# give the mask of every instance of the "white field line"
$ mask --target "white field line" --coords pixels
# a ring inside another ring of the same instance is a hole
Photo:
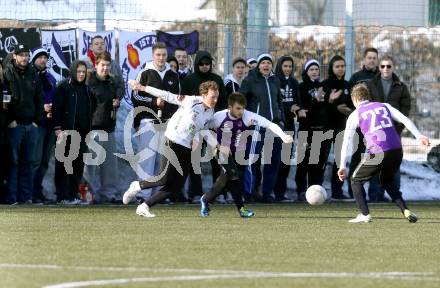
[[[82,266],[64,266],[60,265],[40,264],[24,264],[4,263],[0,263],[0,269],[4,268],[9,269],[14,269],[18,268],[27,269],[42,269],[65,270],[72,270],[95,271],[107,271],[146,272],[163,272],[200,273],[220,273],[224,274],[259,273],[255,271],[243,271],[223,270],[201,269],[192,269],[184,268],[180,269],[176,268],[154,268],[132,267],[104,267]]]
[[[240,275],[236,274],[201,275],[171,276],[148,277],[136,278],[127,278],[104,280],[95,280],[87,281],[69,282],[45,286],[42,288],[71,288],[97,286],[101,286],[147,282],[167,282],[180,281],[215,280],[229,279],[246,278],[316,278],[356,278],[360,277],[365,278],[383,278],[388,279],[413,280],[431,280],[440,281],[440,278],[425,278],[420,276],[430,273],[391,272],[389,273],[310,273],[272,273],[260,272],[262,273],[248,274],[244,274]]]
[[[212,270],[214,269],[192,269],[154,268],[132,267],[104,267],[82,266],[68,266],[56,265],[0,263],[0,269],[43,269],[66,270],[97,271],[111,271],[134,272],[161,272],[184,273],[204,273],[212,275],[180,275],[143,277],[114,279],[108,279],[85,281],[69,282],[45,286],[42,288],[66,288],[98,286],[146,282],[194,281],[218,279],[253,278],[360,278],[376,278],[406,280],[417,280],[440,281],[440,278],[435,274],[431,272],[309,272],[301,272],[297,273],[291,272],[274,272],[252,271]]]

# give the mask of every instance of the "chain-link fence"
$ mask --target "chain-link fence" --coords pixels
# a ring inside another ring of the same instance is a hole
[[[440,0],[394,0],[390,1],[338,0],[249,0],[245,1],[233,0],[142,1],[138,0],[66,0],[62,1],[40,0],[0,0],[0,27],[33,27],[57,29],[74,28],[93,30],[97,27],[103,27],[108,30],[114,29],[150,32],[155,30],[172,31],[199,31],[199,48],[210,52],[216,60],[216,71],[223,76],[230,72],[233,57],[255,56],[262,49],[268,49],[276,59],[281,55],[290,54],[295,60],[295,76],[299,79],[303,64],[308,57],[316,58],[322,65],[322,79],[327,77],[327,65],[331,57],[337,54],[354,59],[353,72],[362,66],[362,52],[367,47],[376,47],[381,54],[388,53],[396,59],[396,74],[409,86],[413,101],[411,116],[421,129],[434,138],[439,138],[440,116],[440,102],[436,101],[440,94],[440,25]],[[353,47],[352,55],[346,55],[348,44]],[[346,38],[348,29],[352,29],[351,38]],[[347,39],[351,39],[351,43],[345,43]]]

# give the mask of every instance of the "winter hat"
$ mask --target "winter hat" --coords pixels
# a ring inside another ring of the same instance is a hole
[[[46,55],[44,56],[48,57],[48,52],[42,47],[37,47],[33,49],[32,48],[31,55],[31,60],[30,58],[31,63],[34,63],[37,58],[42,55]]]
[[[257,63],[257,60],[255,58],[251,57],[249,59],[248,57],[246,61],[248,65],[250,65],[254,63]]]
[[[29,52],[29,48],[26,46],[22,44],[19,44],[14,50],[14,54],[17,54],[25,52]]]
[[[309,60],[305,63],[304,68],[304,69],[307,74],[308,69],[312,66],[314,65],[318,67],[319,69],[320,65],[318,61],[314,59],[311,59]]]
[[[257,66],[259,66],[260,63],[264,60],[269,60],[273,65],[273,60],[272,56],[268,53],[264,53],[260,54],[257,58],[257,62],[258,62]]]

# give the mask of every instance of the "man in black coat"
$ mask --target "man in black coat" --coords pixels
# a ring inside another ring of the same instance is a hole
[[[408,117],[411,106],[411,97],[407,87],[394,72],[394,61],[392,57],[385,54],[380,60],[379,70],[380,74],[377,75],[367,83],[371,96],[373,101],[389,104],[398,110],[403,114]],[[384,199],[384,189],[380,186],[379,186],[376,193],[377,197],[376,199],[371,199],[374,194],[370,196],[370,201],[373,200],[380,201]],[[398,171],[394,177],[394,181],[397,187],[400,187],[400,172]],[[395,123],[397,131],[400,135],[405,126],[400,123]]]
[[[7,108],[8,137],[11,150],[11,163],[8,180],[8,192],[6,202],[10,204],[21,203],[32,203],[33,183],[33,167],[35,160],[35,150],[37,138],[38,126],[43,116],[43,91],[41,83],[37,73],[29,63],[29,49],[20,44],[14,52],[13,59],[5,68],[4,74],[5,88],[11,96],[11,100]]]

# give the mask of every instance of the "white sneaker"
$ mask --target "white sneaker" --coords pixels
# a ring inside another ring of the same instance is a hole
[[[149,210],[149,206],[145,203],[139,204],[136,210],[136,214],[140,216],[142,216],[148,218],[154,218],[155,216],[155,214],[152,214]]]
[[[371,222],[372,220],[372,218],[369,213],[368,215],[359,214],[358,213],[357,217],[348,221],[350,223],[360,223],[365,222],[363,223]]]
[[[133,181],[130,185],[129,187],[124,194],[123,197],[122,202],[123,200],[123,204],[129,204],[134,197],[141,191],[141,187],[140,186],[139,181]]]

